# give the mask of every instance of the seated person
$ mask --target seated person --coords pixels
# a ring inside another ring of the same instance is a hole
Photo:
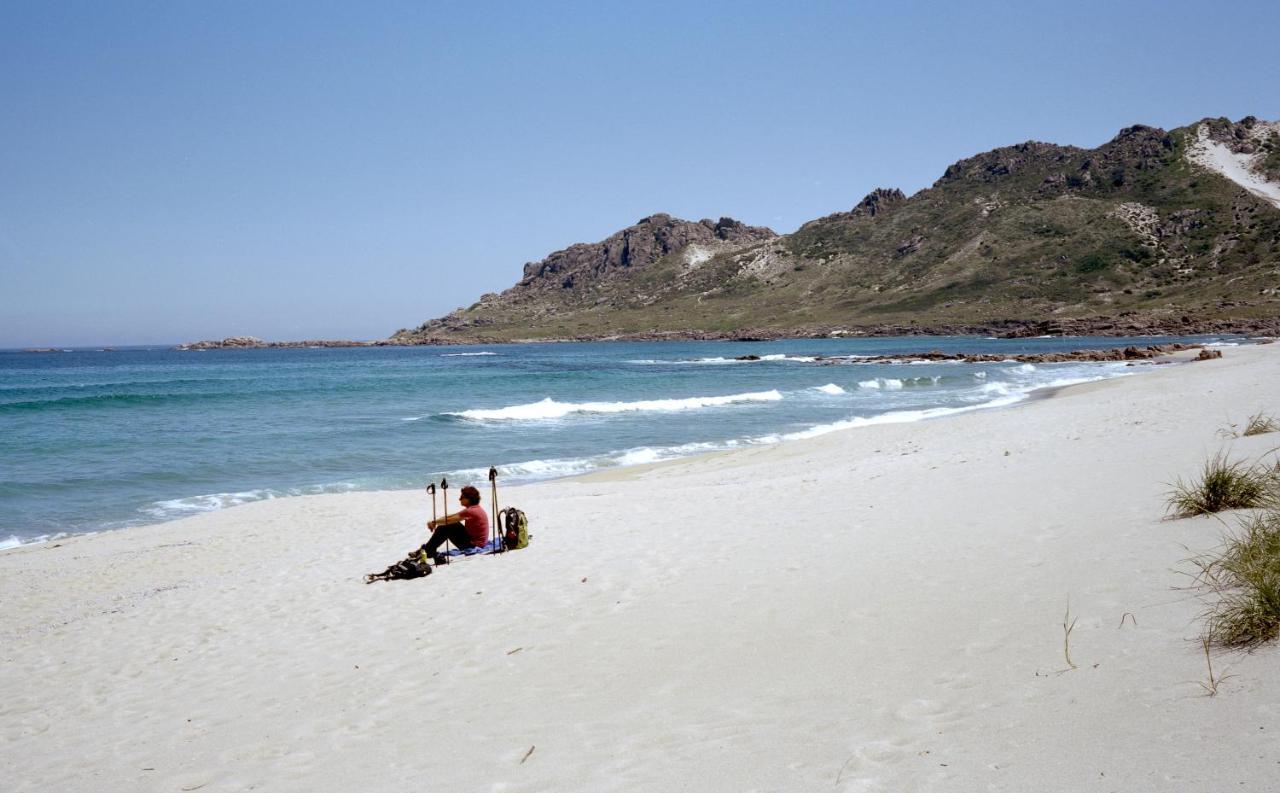
[[[459,498],[462,508],[456,513],[448,514],[437,520],[428,521],[427,528],[433,530],[431,537],[425,547],[427,554],[438,561],[437,551],[448,540],[462,550],[483,547],[489,540],[489,517],[480,505],[481,499],[478,489],[472,486],[466,486],[461,489]]]

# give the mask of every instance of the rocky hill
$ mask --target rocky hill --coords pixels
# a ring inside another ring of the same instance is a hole
[[[810,222],[785,236],[727,219],[690,222],[663,215],[650,216],[598,243],[576,245],[525,266],[522,280],[501,294],[486,294],[474,305],[393,335],[391,343],[448,343],[557,338],[764,337],[842,333],[975,332],[1015,335],[1048,332],[1128,333],[1230,330],[1280,332],[1280,123],[1210,119],[1170,131],[1144,126],[1129,127],[1095,150],[1031,141],[982,153],[949,166],[937,183],[909,197],[894,189],[877,189],[852,208]]]

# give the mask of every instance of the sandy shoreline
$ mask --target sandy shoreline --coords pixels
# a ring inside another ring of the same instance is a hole
[[[445,790],[449,791],[1044,790],[1269,790],[1280,770],[1280,675],[1273,648],[1216,659],[1230,677],[1214,699],[1203,697],[1197,599],[1179,587],[1181,559],[1215,545],[1222,525],[1212,519],[1161,521],[1166,485],[1224,446],[1243,458],[1280,446],[1275,435],[1226,441],[1216,431],[1262,409],[1279,414],[1280,346],[1228,349],[1222,359],[1074,387],[1010,410],[974,411],[937,421],[869,426],[812,438],[506,489],[501,498],[530,512],[533,544],[517,554],[467,560],[419,581],[366,586],[359,580],[420,542],[431,505],[416,492],[353,493],[266,501],[162,524],[0,552],[0,774],[6,790]],[[1070,641],[1076,670],[1065,671],[1061,623],[1068,601],[1077,624]]]

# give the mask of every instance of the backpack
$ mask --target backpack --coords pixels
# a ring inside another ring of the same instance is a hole
[[[389,581],[394,580],[408,580],[424,577],[432,573],[432,567],[428,562],[424,546],[411,552],[406,558],[388,567],[383,572],[366,575],[366,583],[371,583],[377,580]]]
[[[499,513],[498,519],[501,530],[502,548],[507,551],[521,549],[528,547],[529,541],[527,515],[522,511],[512,507],[508,507]]]

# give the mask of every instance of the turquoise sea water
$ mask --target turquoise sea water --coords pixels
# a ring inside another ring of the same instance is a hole
[[[504,482],[527,481],[738,446],[768,443],[870,422],[914,420],[1019,401],[1035,388],[1142,372],[1122,364],[866,364],[855,356],[940,350],[1010,354],[1152,343],[1171,339],[1056,338],[1017,340],[966,338],[885,338],[729,342],[597,343],[456,347],[179,351],[160,347],[39,353],[0,351],[0,548],[57,536],[169,519],[264,498],[352,490],[420,487],[447,474],[451,483],[480,482],[488,465],[498,465]],[[733,360],[748,353],[765,359],[749,362]]]

